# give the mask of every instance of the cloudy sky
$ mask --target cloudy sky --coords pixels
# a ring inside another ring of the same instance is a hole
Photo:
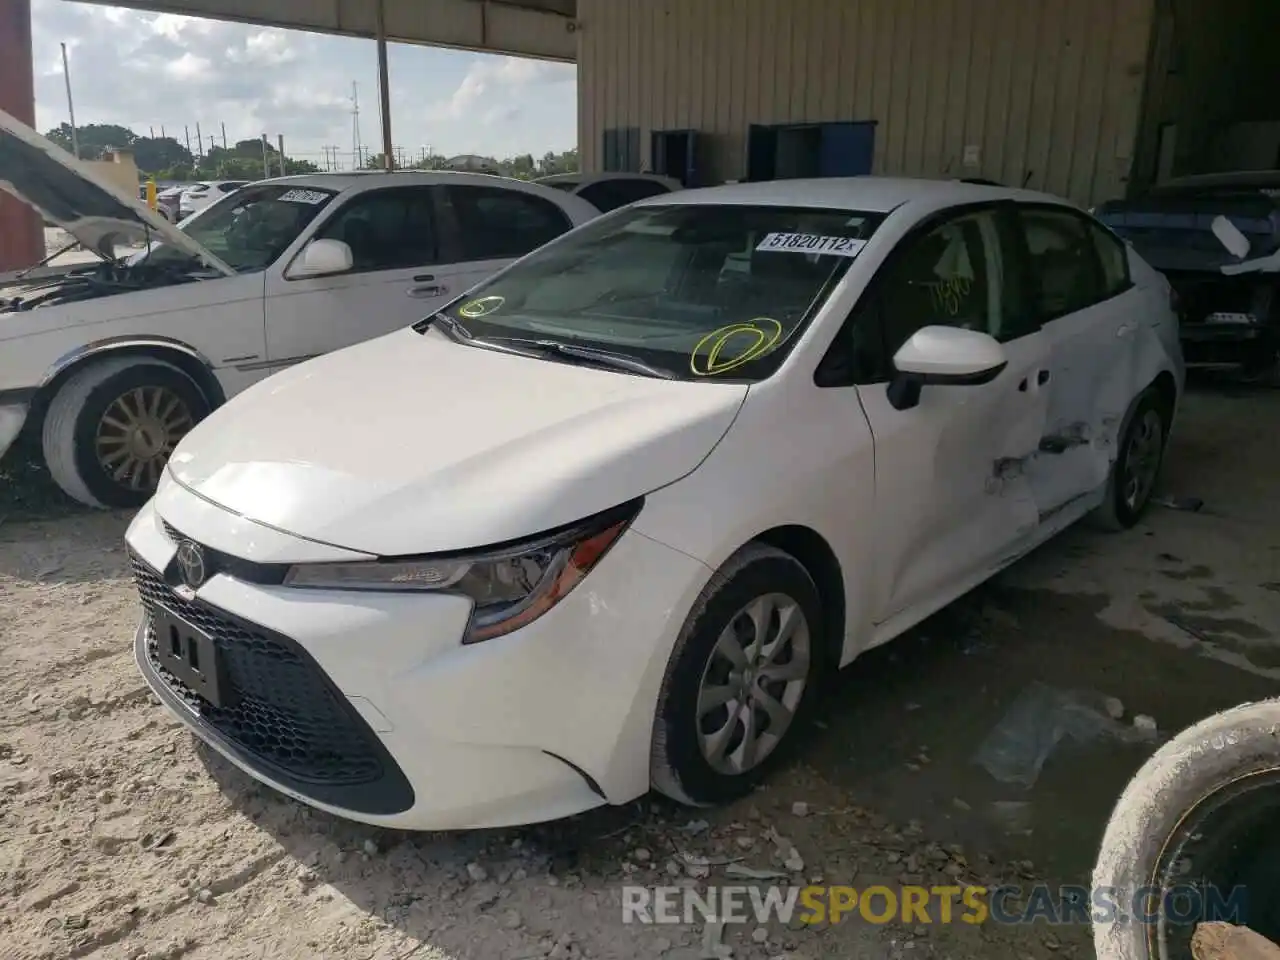
[[[375,45],[369,41],[253,27],[57,0],[32,0],[37,122],[42,132],[67,119],[59,43],[67,42],[78,123],[117,123],[146,136],[150,127],[182,140],[184,125],[189,125],[193,146],[198,122],[206,141],[226,124],[228,141],[283,133],[287,153],[323,163],[325,145],[339,145],[341,160],[350,164],[352,143],[351,93],[353,80],[359,86],[361,139],[374,152],[380,152]],[[415,156],[425,147],[447,155],[470,153],[499,156],[569,149],[576,144],[575,67],[569,65],[394,44],[389,53],[394,144]]]

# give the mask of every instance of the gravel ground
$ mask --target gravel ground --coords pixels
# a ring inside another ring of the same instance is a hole
[[[342,822],[274,795],[208,753],[156,704],[136,672],[129,647],[138,610],[120,542],[128,517],[70,510],[33,465],[12,453],[0,467],[0,958],[190,958],[201,960],[700,957],[709,938],[744,958],[807,957],[1085,958],[1091,954],[1085,927],[841,923],[833,926],[656,926],[621,923],[622,885],[744,883],[726,874],[742,866],[780,870],[790,881],[869,885],[1084,881],[1110,803],[1152,745],[1102,740],[1055,751],[1031,787],[998,782],[972,759],[1012,703],[1039,682],[1116,697],[1124,715],[1149,714],[1166,734],[1216,709],[1273,691],[1280,672],[1280,558],[1273,529],[1280,504],[1273,438],[1280,423],[1280,394],[1194,396],[1170,459],[1170,492],[1205,497],[1201,513],[1156,510],[1139,529],[1115,538],[1074,530],[908,636],[859,660],[830,693],[817,730],[792,766],[747,800],[717,811],[689,811],[652,798],[542,827],[464,834],[396,834]]]

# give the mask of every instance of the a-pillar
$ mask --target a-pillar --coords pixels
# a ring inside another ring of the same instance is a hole
[[[24,123],[34,126],[34,90],[31,27],[31,0],[0,0],[0,108]],[[44,256],[43,228],[40,218],[27,206],[0,190],[0,272],[27,267],[39,262]]]

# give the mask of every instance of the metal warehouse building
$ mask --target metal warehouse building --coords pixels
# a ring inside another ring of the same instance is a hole
[[[1280,165],[1280,0],[125,0],[124,6],[374,38],[418,43],[578,62],[580,151],[587,170],[650,170],[702,185],[730,180],[873,173],[984,178],[1033,186],[1089,204],[1171,175]],[[0,108],[31,119],[29,0],[0,0]],[[10,203],[0,204],[0,270],[29,255],[31,232]],[[391,144],[390,122],[383,123],[383,139]]]
[[[1088,203],[1122,194],[1131,186],[1175,173],[1278,165],[1280,139],[1280,0],[833,0],[578,0],[580,146],[589,169],[654,169],[711,183],[734,179],[873,173],[976,177],[1029,185]]]

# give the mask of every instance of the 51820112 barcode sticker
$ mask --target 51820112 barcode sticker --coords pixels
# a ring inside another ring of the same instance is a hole
[[[286,202],[292,202],[316,205],[324,202],[331,195],[325,192],[300,189],[292,189],[281,195],[280,200]]]
[[[788,233],[774,232],[764,236],[756,246],[756,251],[769,251],[832,255],[854,258],[866,244],[865,240],[854,238],[798,233]]]

